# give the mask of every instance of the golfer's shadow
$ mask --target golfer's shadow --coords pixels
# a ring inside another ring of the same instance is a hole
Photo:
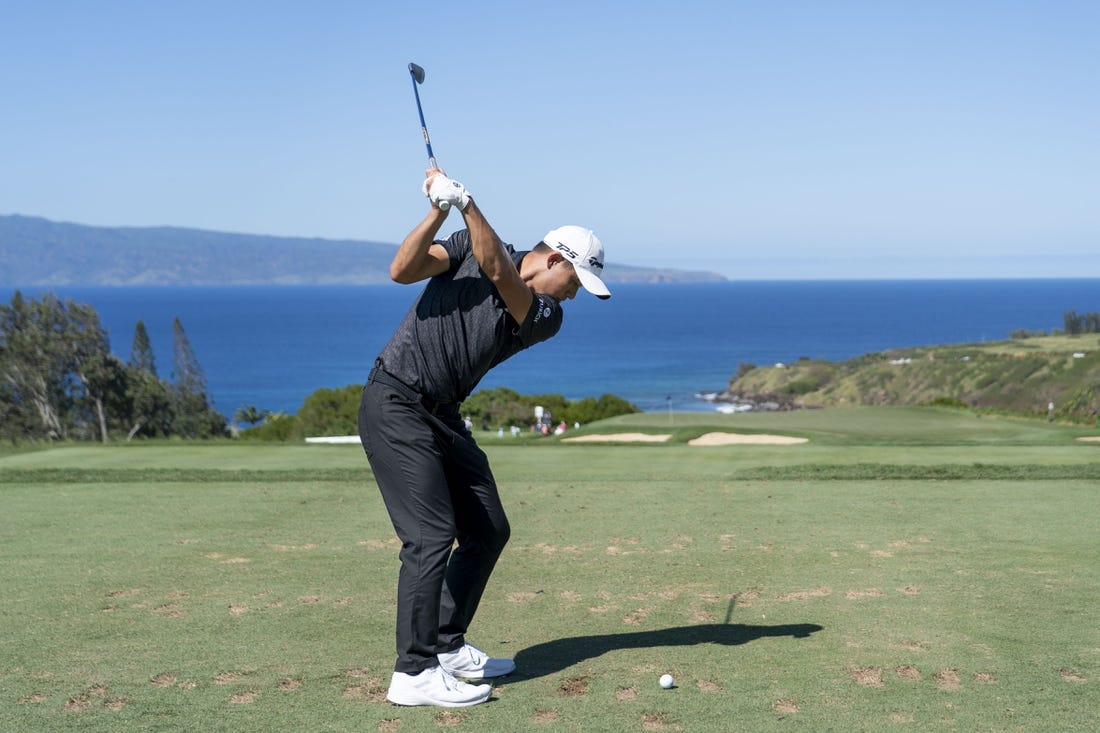
[[[731,624],[705,624],[636,632],[562,638],[535,645],[519,651],[515,656],[517,668],[516,677],[531,678],[554,674],[588,659],[598,657],[613,650],[706,644],[736,646],[767,637],[783,637],[806,638],[815,632],[823,630],[822,626],[815,624],[759,625]]]

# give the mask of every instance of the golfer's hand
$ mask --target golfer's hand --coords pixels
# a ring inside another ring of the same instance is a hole
[[[471,196],[460,182],[450,179],[438,169],[432,169],[422,188],[425,192],[432,204],[442,210],[448,210],[452,205],[463,211],[469,203]]]
[[[445,171],[441,168],[438,167],[434,168],[430,168],[425,171],[425,179],[422,185],[421,190],[425,197],[430,197],[429,191],[433,178],[441,175],[446,176]]]

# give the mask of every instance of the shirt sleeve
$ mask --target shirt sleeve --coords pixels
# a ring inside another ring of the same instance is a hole
[[[520,327],[518,335],[525,348],[555,336],[560,329],[563,318],[563,310],[560,303],[549,295],[535,293],[531,306],[523,323]]]
[[[471,251],[471,245],[468,230],[463,229],[455,232],[445,240],[437,240],[437,243],[441,245],[447,252],[451,262],[452,271]]]

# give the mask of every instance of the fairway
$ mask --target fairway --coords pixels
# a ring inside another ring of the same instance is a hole
[[[1100,577],[1096,525],[1100,510],[1100,445],[1076,441],[1096,429],[990,418],[950,410],[863,408],[756,415],[643,414],[615,418],[577,432],[669,434],[664,443],[563,443],[556,439],[479,437],[493,463],[513,532],[469,637],[491,654],[516,658],[518,673],[496,682],[492,703],[456,711],[393,707],[383,700],[392,665],[397,543],[360,447],[251,444],[78,445],[0,454],[0,624],[0,731],[440,731],[1096,731],[1100,725]],[[789,445],[693,446],[690,439],[717,431],[797,436],[809,442]],[[677,680],[671,691],[657,686],[664,672]]]

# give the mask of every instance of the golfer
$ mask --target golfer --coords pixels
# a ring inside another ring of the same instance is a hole
[[[563,319],[561,303],[574,297],[581,286],[604,300],[611,295],[600,278],[604,257],[602,245],[592,231],[572,225],[555,229],[531,250],[518,252],[500,240],[464,186],[432,167],[422,189],[432,205],[424,219],[405,237],[390,266],[391,279],[404,284],[429,281],[379,356],[364,388],[359,414],[360,438],[402,548],[397,594],[396,662],[386,699],[398,705],[469,706],[489,700],[490,684],[473,684],[455,679],[482,680],[509,674],[516,668],[512,660],[491,658],[464,638],[492,571],[511,532],[486,455],[476,444],[458,409],[489,369],[520,351],[556,335]],[[466,227],[444,240],[434,239],[451,210],[460,210]]]

